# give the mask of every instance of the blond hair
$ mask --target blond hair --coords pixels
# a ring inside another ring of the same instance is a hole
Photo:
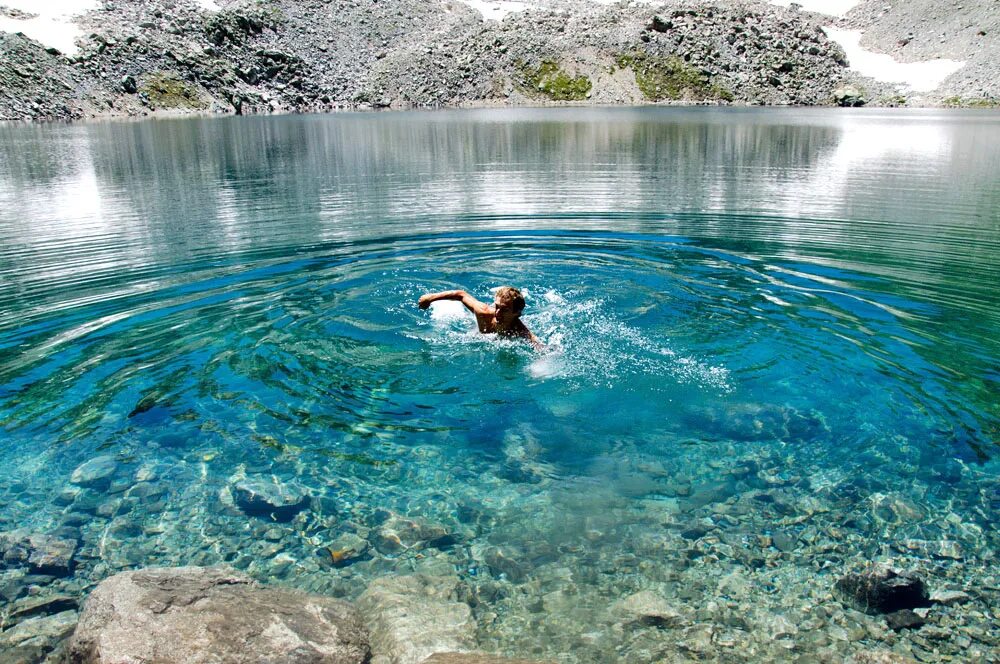
[[[510,303],[514,312],[520,314],[525,307],[525,300],[520,291],[516,288],[508,286],[504,286],[496,289],[495,297],[503,301]]]

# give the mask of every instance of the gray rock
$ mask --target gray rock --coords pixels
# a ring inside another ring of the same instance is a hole
[[[890,569],[876,568],[860,574],[848,574],[837,581],[835,588],[844,599],[854,604],[857,608],[870,614],[891,613],[906,609],[912,609],[929,605],[929,598],[922,580],[909,573],[898,573]]]
[[[5,567],[27,567],[33,573],[61,576],[69,574],[73,567],[73,559],[77,546],[77,540],[42,534],[29,534],[23,531],[14,531],[0,534],[0,558]]]
[[[858,107],[863,106],[868,102],[865,98],[864,93],[861,89],[853,85],[847,85],[836,88],[833,92],[833,100],[836,105],[844,107]]]
[[[929,598],[931,602],[944,605],[950,605],[964,603],[971,600],[971,596],[963,591],[945,590],[932,592]]]
[[[554,660],[548,660],[544,661],[538,660],[512,659],[490,654],[482,653],[443,653],[436,653],[424,660],[421,664],[554,664]]]
[[[231,489],[235,503],[246,514],[270,519],[281,522],[289,521],[309,506],[310,497],[304,488],[293,482],[279,482],[261,477],[249,477],[235,483]]]
[[[61,640],[70,635],[77,623],[78,615],[76,611],[68,610],[52,615],[27,619],[19,623],[13,628],[0,633],[0,646],[11,647],[30,645],[43,645],[44,642]]]
[[[99,488],[107,487],[110,483],[111,478],[117,470],[118,464],[115,458],[110,455],[102,455],[89,460],[77,467],[73,472],[70,479],[71,483],[79,486]]]
[[[372,664],[418,664],[435,653],[468,651],[473,649],[476,624],[469,605],[456,600],[459,582],[457,577],[414,576],[384,577],[373,582],[359,598],[357,604],[371,631]]]
[[[14,603],[9,609],[5,621],[9,625],[15,624],[34,617],[50,615],[77,609],[78,605],[76,598],[63,594],[56,594],[52,595],[42,595],[23,598]]]
[[[394,515],[378,528],[375,538],[376,548],[383,553],[391,554],[415,547],[429,546],[433,542],[447,536],[449,531],[443,526],[420,519],[411,519]]]
[[[367,633],[353,608],[344,601],[277,588],[259,586],[247,577],[227,569],[184,567],[138,570],[121,573],[102,581],[86,600],[80,622],[69,644],[68,661],[74,664],[89,664],[134,661],[171,662],[199,662],[209,654],[215,662],[321,662],[333,664],[360,664],[369,660]]]
[[[643,626],[656,627],[668,627],[675,626],[681,622],[681,614],[662,597],[651,591],[640,591],[620,600],[613,605],[612,612],[618,616],[626,623],[635,623]]]
[[[925,621],[909,608],[886,614],[886,622],[891,629],[898,632],[904,629],[916,629],[924,625]]]

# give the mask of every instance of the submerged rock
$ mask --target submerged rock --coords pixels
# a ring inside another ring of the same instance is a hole
[[[251,477],[236,482],[232,487],[232,492],[235,503],[243,512],[249,515],[267,518],[282,522],[289,521],[309,506],[310,496],[303,487],[293,482],[282,483],[261,477]]]
[[[928,594],[923,581],[909,573],[898,573],[890,569],[875,569],[859,574],[848,574],[837,581],[835,588],[845,599],[851,602],[859,609],[873,615],[880,613],[891,613],[930,605]]]
[[[118,464],[115,458],[110,455],[102,455],[89,460],[77,467],[71,475],[70,482],[78,486],[100,488],[107,487],[110,483],[111,478],[117,470]]]
[[[422,519],[409,519],[394,514],[383,524],[379,528],[375,536],[375,545],[380,552],[388,554],[396,553],[416,546],[420,547],[433,546],[435,542],[441,541],[449,535],[447,528],[440,524],[432,523]]]
[[[367,633],[352,606],[340,600],[276,588],[263,587],[230,569],[185,567],[138,570],[121,573],[102,581],[88,597],[77,628],[69,644],[68,661],[74,664],[151,661],[160,662],[203,662],[208,653],[217,662],[257,662],[359,664],[370,660]]]
[[[78,615],[76,611],[68,610],[51,615],[31,618],[18,623],[15,627],[0,633],[0,650],[17,647],[36,647],[48,651],[57,642],[68,636],[73,630],[77,623]]]
[[[457,600],[459,581],[457,577],[414,576],[384,577],[373,582],[358,600],[358,606],[371,630],[372,664],[419,664],[435,653],[449,653],[467,651],[473,649],[476,624],[469,606]]]
[[[682,621],[681,614],[662,597],[651,591],[640,591],[620,600],[612,606],[612,611],[625,622],[651,627],[672,627],[677,625]]]
[[[14,531],[0,534],[0,567],[26,567],[34,573],[62,576],[70,574],[73,567],[73,558],[78,544],[77,540],[42,534],[29,534],[22,531]]]
[[[967,593],[962,591],[947,590],[943,591],[936,591],[930,595],[930,601],[934,603],[945,605],[950,605],[964,603],[970,601],[972,597]]]
[[[495,655],[482,653],[463,653],[442,652],[433,654],[420,664],[554,664],[554,661],[527,660],[521,659],[511,659]]]
[[[909,608],[886,614],[886,622],[891,629],[898,632],[904,629],[916,629],[924,625],[926,621]]]

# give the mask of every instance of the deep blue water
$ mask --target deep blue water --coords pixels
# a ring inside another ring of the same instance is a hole
[[[800,110],[637,109],[491,111],[177,120],[0,128],[0,446],[0,529],[60,533],[80,540],[73,573],[52,586],[79,593],[116,570],[142,565],[228,563],[269,581],[353,598],[375,577],[414,572],[456,575],[472,597],[482,649],[579,661],[658,661],[679,641],[708,659],[834,661],[859,648],[889,648],[911,656],[995,656],[996,571],[1000,412],[1000,116],[994,113]],[[932,588],[978,589],[974,603],[936,617],[955,633],[936,647],[841,606],[830,594],[837,576],[872,560],[918,569]],[[424,292],[462,287],[486,302],[505,283],[526,291],[525,323],[549,345],[545,352],[476,334],[472,317],[447,302],[421,312],[415,301]],[[233,504],[231,487],[245,477],[299,485],[314,498],[290,523],[248,515]],[[643,589],[658,593],[686,617],[672,633],[623,626],[614,603]],[[104,454],[118,463],[110,483],[82,488],[70,478],[80,464]],[[330,567],[328,549],[347,535],[366,541],[366,550],[344,566]],[[386,544],[401,519],[414,519],[436,535]],[[774,640],[776,615],[796,628]]]

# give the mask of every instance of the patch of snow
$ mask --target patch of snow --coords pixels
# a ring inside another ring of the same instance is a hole
[[[15,19],[0,15],[0,31],[9,32],[20,32],[48,47],[53,47],[68,55],[74,54],[78,49],[74,41],[84,33],[72,20],[72,18],[97,7],[97,0],[47,0],[43,3],[36,0],[3,0],[2,4],[38,16],[28,19]]]
[[[860,0],[769,0],[770,4],[787,7],[794,3],[800,5],[802,9],[806,11],[815,12],[837,17],[843,17],[854,7],[859,4]]]
[[[860,46],[862,31],[823,27],[829,38],[837,42],[844,48],[851,68],[859,73],[881,81],[902,84],[913,91],[922,92],[934,91],[946,78],[964,66],[966,62],[947,59],[938,59],[921,62],[905,63],[899,62],[889,55],[871,52]]]
[[[195,4],[204,10],[209,11],[218,11],[221,9],[214,0],[194,0]]]
[[[512,0],[462,0],[463,3],[480,12],[486,20],[502,21],[508,14],[518,12],[527,9],[531,6],[529,3]]]

